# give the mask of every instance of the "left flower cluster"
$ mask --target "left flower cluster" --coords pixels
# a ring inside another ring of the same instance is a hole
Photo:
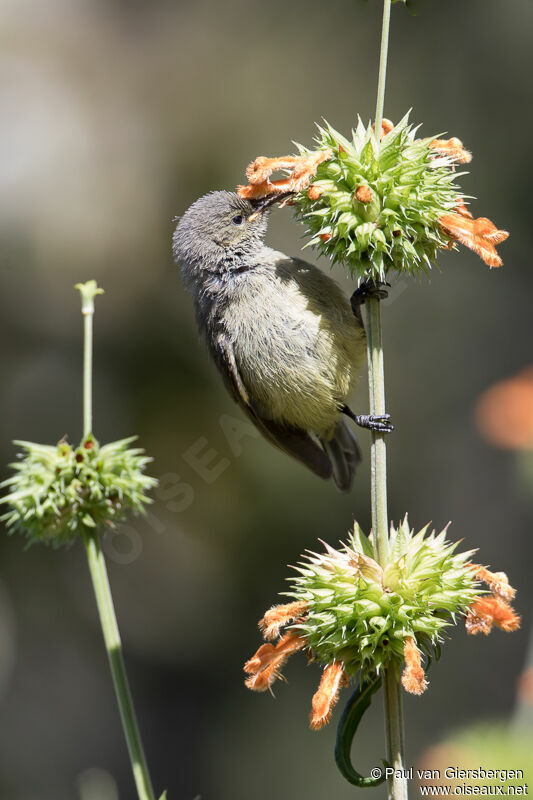
[[[16,473],[0,485],[8,488],[8,493],[0,501],[10,508],[0,518],[12,532],[19,531],[26,534],[29,544],[39,541],[56,546],[72,543],[84,529],[92,529],[104,525],[111,526],[122,521],[129,510],[137,513],[143,511],[144,505],[151,502],[146,492],[158,483],[155,479],[144,474],[144,468],[152,459],[146,456],[142,449],[128,447],[137,437],[131,437],[101,446],[92,435],[87,435],[76,449],[63,439],[55,446],[20,441],[14,443],[23,449],[17,462],[10,464]]]

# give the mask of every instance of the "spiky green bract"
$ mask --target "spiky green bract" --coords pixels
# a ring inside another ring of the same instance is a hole
[[[453,210],[464,196],[454,181],[460,174],[453,171],[453,159],[438,154],[429,147],[435,137],[415,139],[417,129],[410,125],[407,115],[378,143],[370,124],[366,129],[360,119],[351,142],[326,123],[324,127],[319,126],[318,149],[333,149],[333,157],[319,165],[316,176],[311,185],[321,190],[321,196],[314,201],[309,198],[307,189],[295,196],[299,218],[307,225],[310,245],[316,246],[334,262],[344,262],[359,280],[384,280],[389,269],[412,274],[422,271],[427,272],[435,261],[439,249],[448,246],[449,238],[439,229],[438,218]],[[369,187],[372,196],[370,202],[364,203],[357,199],[356,193],[359,187]],[[299,145],[301,153],[311,152]]]
[[[19,461],[10,465],[16,473],[0,485],[10,489],[0,502],[9,506],[9,510],[0,518],[12,532],[17,531],[25,533],[30,544],[37,541],[57,546],[71,543],[83,529],[93,528],[122,521],[128,511],[142,512],[145,504],[152,501],[145,493],[157,483],[155,479],[144,474],[144,468],[152,459],[144,455],[143,449],[128,447],[137,437],[131,437],[101,446],[90,434],[75,448],[62,440],[56,447],[21,441],[14,442],[23,449]]]
[[[378,673],[393,659],[403,664],[405,638],[414,637],[420,649],[428,656],[438,656],[442,630],[455,622],[455,614],[465,614],[475,595],[479,594],[479,586],[475,580],[475,568],[468,565],[474,551],[455,554],[457,544],[446,540],[446,529],[439,533],[427,533],[427,526],[418,533],[411,530],[406,517],[397,529],[391,525],[389,560],[384,570],[374,559],[372,544],[356,523],[347,543],[337,550],[327,545],[324,554],[310,553],[307,561],[296,567],[298,575],[289,579],[293,589],[288,595],[307,604],[308,609],[304,618],[291,627],[305,636],[314,658],[326,665],[341,660],[348,675],[354,675],[360,669],[363,682]]]

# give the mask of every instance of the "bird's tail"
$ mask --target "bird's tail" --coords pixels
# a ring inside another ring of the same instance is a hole
[[[329,440],[321,440],[323,447],[330,459],[332,467],[334,481],[341,492],[348,492],[351,488],[356,469],[361,460],[361,454],[356,436],[345,421],[341,419],[336,426],[333,437]]]

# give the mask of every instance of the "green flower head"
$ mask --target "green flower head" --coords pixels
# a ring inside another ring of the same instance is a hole
[[[90,434],[76,449],[62,440],[56,447],[21,441],[14,442],[23,449],[18,462],[11,465],[16,473],[0,485],[10,490],[0,501],[9,509],[1,518],[10,530],[25,533],[30,544],[38,541],[57,546],[70,543],[84,530],[121,522],[128,511],[142,512],[145,504],[151,502],[145,493],[157,483],[155,479],[144,474],[144,468],[151,459],[145,456],[142,449],[128,447],[137,437],[132,437],[101,446]]]
[[[254,203],[259,201],[259,210],[264,210],[278,200],[293,205],[300,220],[307,226],[308,245],[315,246],[335,262],[344,262],[359,281],[383,282],[390,271],[414,274],[429,271],[441,248],[451,249],[460,243],[472,249],[491,269],[503,263],[495,247],[510,236],[485,217],[474,219],[464,202],[464,196],[456,182],[462,173],[455,172],[456,164],[467,164],[472,158],[459,139],[416,138],[417,129],[410,125],[407,114],[396,126],[384,119],[379,142],[371,124],[365,127],[360,119],[350,141],[327,123],[319,127],[316,151],[297,144],[300,154],[272,158],[260,156],[245,171],[250,184],[236,187],[238,194]],[[271,180],[272,172],[285,171],[287,178]]]
[[[398,124],[390,129],[379,142],[371,125],[365,127],[360,119],[350,141],[326,123],[316,139],[319,150],[331,150],[331,157],[319,165],[310,187],[296,195],[295,201],[300,219],[306,224],[310,238],[308,244],[318,248],[335,262],[344,262],[359,279],[384,280],[389,270],[416,272],[428,270],[435,261],[439,249],[447,247],[450,240],[439,225],[439,218],[456,209],[464,197],[456,181],[460,174],[454,171],[456,159],[452,153],[439,152],[434,143],[440,141],[433,137],[416,139],[417,128],[410,125],[407,114]],[[300,154],[311,152],[300,146]]]
[[[322,678],[312,704],[311,727],[317,729],[328,722],[340,690],[359,673],[359,686],[372,692],[377,689],[385,667],[403,666],[402,683],[406,691],[420,695],[427,687],[421,658],[439,657],[444,630],[462,617],[468,634],[489,633],[493,626],[509,632],[519,628],[520,618],[510,605],[515,593],[504,573],[493,573],[484,567],[469,563],[474,551],[456,553],[458,544],[446,540],[447,530],[428,533],[427,526],[418,533],[411,529],[406,517],[398,527],[391,526],[387,564],[382,566],[374,559],[372,537],[367,538],[356,523],[347,543],[335,549],[326,544],[324,553],[310,553],[296,568],[297,575],[290,578],[289,603],[272,606],[258,624],[267,640],[245,664],[246,686],[255,691],[269,690],[288,657],[296,651],[305,650],[309,659],[324,666]],[[480,589],[483,582],[489,589]]]
[[[325,664],[341,661],[348,676],[361,671],[363,679],[378,672],[393,659],[403,664],[405,641],[412,637],[427,656],[437,655],[443,629],[454,623],[456,614],[465,614],[480,588],[475,578],[476,570],[470,563],[473,551],[456,554],[457,544],[446,541],[446,531],[427,533],[427,527],[415,534],[405,519],[397,528],[391,527],[388,564],[383,568],[374,560],[372,544],[356,523],[347,543],[337,550],[327,545],[324,554],[310,553],[306,561],[296,568],[298,575],[290,579],[292,590],[286,594],[308,606],[306,616],[291,627],[304,636],[316,660]]]

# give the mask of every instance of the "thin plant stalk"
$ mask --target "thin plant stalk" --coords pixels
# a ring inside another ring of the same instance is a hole
[[[383,566],[387,564],[388,552],[388,525],[386,443],[384,434],[372,432],[371,453],[371,502],[372,524],[377,561]],[[368,360],[370,413],[374,415],[382,415],[386,414],[385,397],[384,369],[382,338],[380,300],[376,298],[369,298],[365,303],[367,318],[367,354]]]
[[[135,712],[124,661],[121,641],[103,553],[101,547],[98,531],[85,528],[83,538],[105,644],[116,694],[136,787],[139,800],[155,800],[154,794]],[[84,438],[92,432],[92,328],[94,309],[94,293],[90,296],[82,292],[82,313],[84,317],[84,391],[83,420]]]
[[[388,795],[391,800],[407,800],[408,794],[405,772],[403,709],[403,700],[398,671],[392,664],[385,672],[383,679],[385,722],[387,750],[387,760],[396,772],[388,780]],[[388,530],[389,524],[387,500],[386,445],[384,434],[372,432],[371,449],[371,507],[376,559],[382,565],[386,563],[388,555]],[[370,414],[381,415],[386,413],[383,351],[380,306],[380,299],[371,298],[366,301]],[[391,5],[391,0],[384,0],[383,18],[375,125],[376,139],[379,145],[384,106]]]
[[[387,66],[389,37],[391,4],[391,0],[384,0],[380,56],[377,97],[375,119],[375,131],[379,147],[379,142],[383,117]]]
[[[395,769],[395,774],[389,779],[388,790],[390,800],[408,800],[407,780],[404,776],[405,764],[403,722],[403,700],[398,671],[392,664],[384,673],[383,681],[386,739],[387,745],[387,761]],[[386,450],[384,434],[372,432],[371,453],[371,507],[376,559],[381,565],[386,563],[388,552],[388,520],[387,497]],[[370,414],[381,415],[385,413],[385,393],[383,351],[381,331],[380,302],[377,298],[370,298],[365,302],[367,318],[367,345],[368,353]]]
[[[91,303],[84,300],[82,307],[82,312],[84,319],[84,357],[83,380],[83,434],[86,438],[92,431],[92,372],[93,350],[93,327],[94,305],[94,298]]]

